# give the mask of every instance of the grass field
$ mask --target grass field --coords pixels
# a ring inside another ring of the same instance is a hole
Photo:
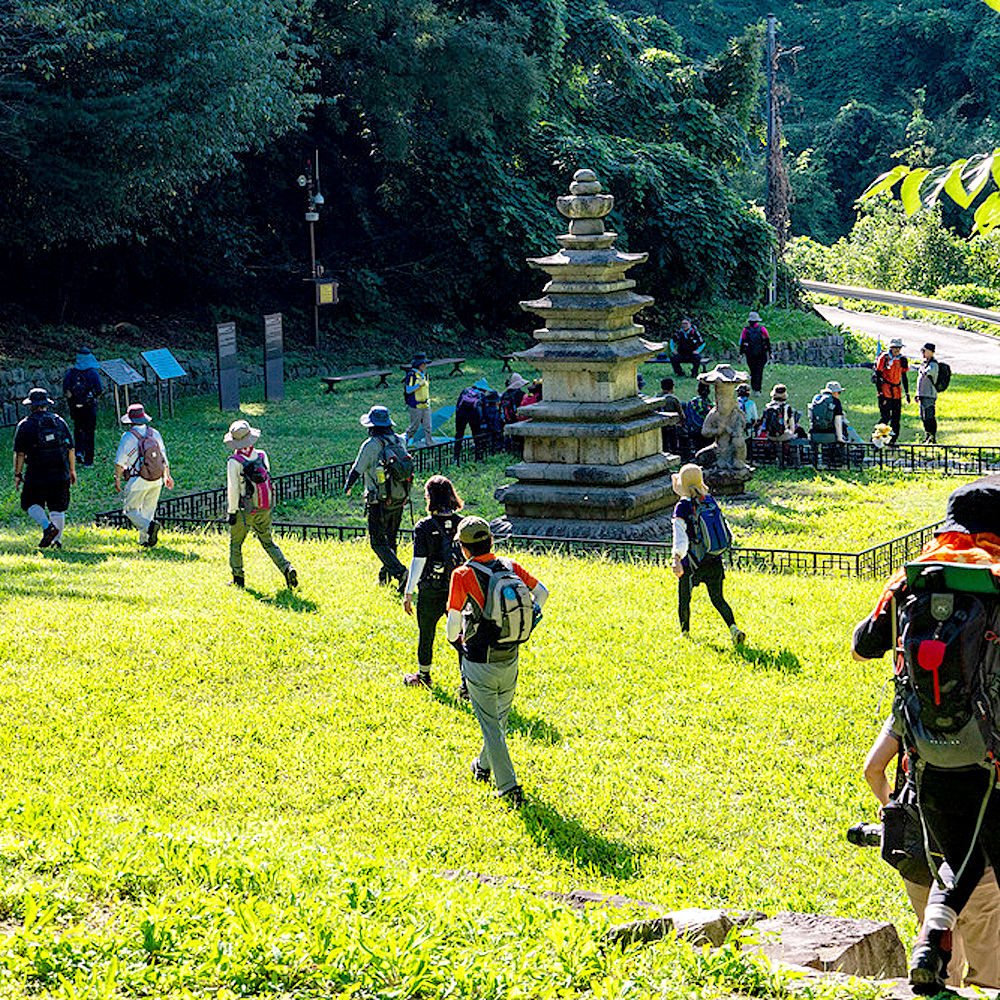
[[[847,658],[848,632],[878,592],[874,584],[733,574],[727,589],[749,644],[737,653],[700,592],[695,600],[694,642],[677,641],[673,579],[657,568],[555,557],[524,557],[553,592],[541,627],[524,652],[510,746],[530,803],[521,813],[509,813],[467,774],[478,731],[469,709],[454,699],[454,656],[439,638],[434,692],[404,689],[400,674],[414,663],[416,630],[393,597],[373,586],[377,563],[365,544],[286,543],[304,583],[288,593],[259,549],[248,542],[247,592],[228,590],[225,536],[163,534],[160,547],[142,552],[124,533],[72,528],[63,553],[38,553],[33,535],[3,530],[0,540],[0,916],[14,933],[0,940],[0,997],[47,990],[58,996],[224,996],[274,992],[302,996],[351,989],[363,996],[711,996],[737,987],[779,993],[779,983],[726,952],[714,972],[669,944],[621,958],[597,946],[605,915],[581,922],[548,903],[439,880],[447,868],[510,876],[535,887],[608,889],[669,905],[713,905],[888,917],[913,930],[901,886],[875,855],[846,845],[844,827],[875,812],[860,776],[861,758],[888,706],[886,664],[857,665]]]

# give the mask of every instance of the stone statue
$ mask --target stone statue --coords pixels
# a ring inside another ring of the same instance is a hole
[[[713,443],[697,452],[695,461],[706,470],[706,480],[713,493],[738,493],[743,491],[743,484],[754,472],[747,464],[747,450],[745,434],[745,417],[737,402],[736,388],[750,379],[748,373],[735,370],[730,364],[719,364],[712,371],[699,375],[699,380],[713,385],[715,393],[715,405],[706,416],[701,431],[703,437],[715,439]]]

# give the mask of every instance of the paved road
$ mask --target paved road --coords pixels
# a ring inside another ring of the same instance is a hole
[[[936,357],[950,364],[955,374],[1000,374],[1000,336],[960,330],[956,328],[894,318],[872,313],[860,313],[831,306],[817,305],[817,309],[832,325],[843,325],[856,332],[887,343],[891,338],[898,337],[904,341],[904,354],[914,362],[921,358],[920,350],[925,342],[936,344]]]

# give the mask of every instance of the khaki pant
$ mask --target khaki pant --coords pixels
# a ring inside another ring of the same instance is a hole
[[[1000,891],[992,869],[988,869],[960,914],[956,930],[953,936],[952,958],[949,964],[948,986],[974,986],[990,989],[1000,989]],[[915,912],[922,923],[929,887],[916,884],[904,879],[904,885]]]
[[[236,515],[236,522],[230,526],[231,537],[230,542],[230,567],[234,574],[243,575],[242,546],[250,530],[255,533],[262,547],[280,571],[284,572],[292,565],[273,540],[271,534],[271,510],[257,510],[250,512],[240,510]]]
[[[424,426],[424,444],[429,445],[433,444],[432,431],[432,417],[429,405],[422,408],[414,407],[408,407],[410,422],[406,435],[407,443],[412,442],[413,438],[419,427]]]
[[[159,497],[163,486],[163,478],[153,481],[149,481],[138,476],[129,479],[123,491],[123,506],[124,514],[139,531],[139,539],[141,543],[147,542],[149,525],[154,519]]]

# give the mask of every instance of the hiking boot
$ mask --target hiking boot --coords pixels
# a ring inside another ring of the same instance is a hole
[[[154,547],[157,543],[160,526],[155,520],[150,522],[148,530],[148,541],[147,543],[148,547]]]
[[[294,588],[298,586],[298,580],[297,573],[294,567],[290,565],[284,572],[284,576],[286,583],[289,588]]]
[[[403,680],[405,685],[409,687],[421,687],[431,689],[432,685],[431,676],[429,672],[418,672],[405,674]]]
[[[481,766],[479,757],[477,755],[470,763],[470,770],[475,781],[480,782],[488,782],[491,778],[491,770]]]
[[[234,572],[232,576],[232,580],[231,585],[241,589],[245,588],[245,579],[243,574],[238,574]]]
[[[50,523],[44,530],[38,548],[47,548],[51,546],[59,533],[59,529],[54,524]]]
[[[378,582],[380,586],[388,585],[392,578],[388,572],[384,567],[379,571]]]
[[[732,639],[734,646],[742,646],[746,639],[746,634],[734,623],[730,628]]]
[[[951,957],[952,931],[929,930],[918,938],[910,958],[909,981],[913,992],[919,995],[933,996],[939,993],[947,991],[947,967]]]
[[[524,796],[522,787],[518,784],[502,792],[495,793],[497,798],[513,808],[519,808],[524,802]]]
[[[61,550],[62,548],[62,543],[59,541],[54,541],[51,545],[52,549]]]
[[[460,687],[457,692],[457,698],[462,701],[471,701],[467,683],[463,677]]]

